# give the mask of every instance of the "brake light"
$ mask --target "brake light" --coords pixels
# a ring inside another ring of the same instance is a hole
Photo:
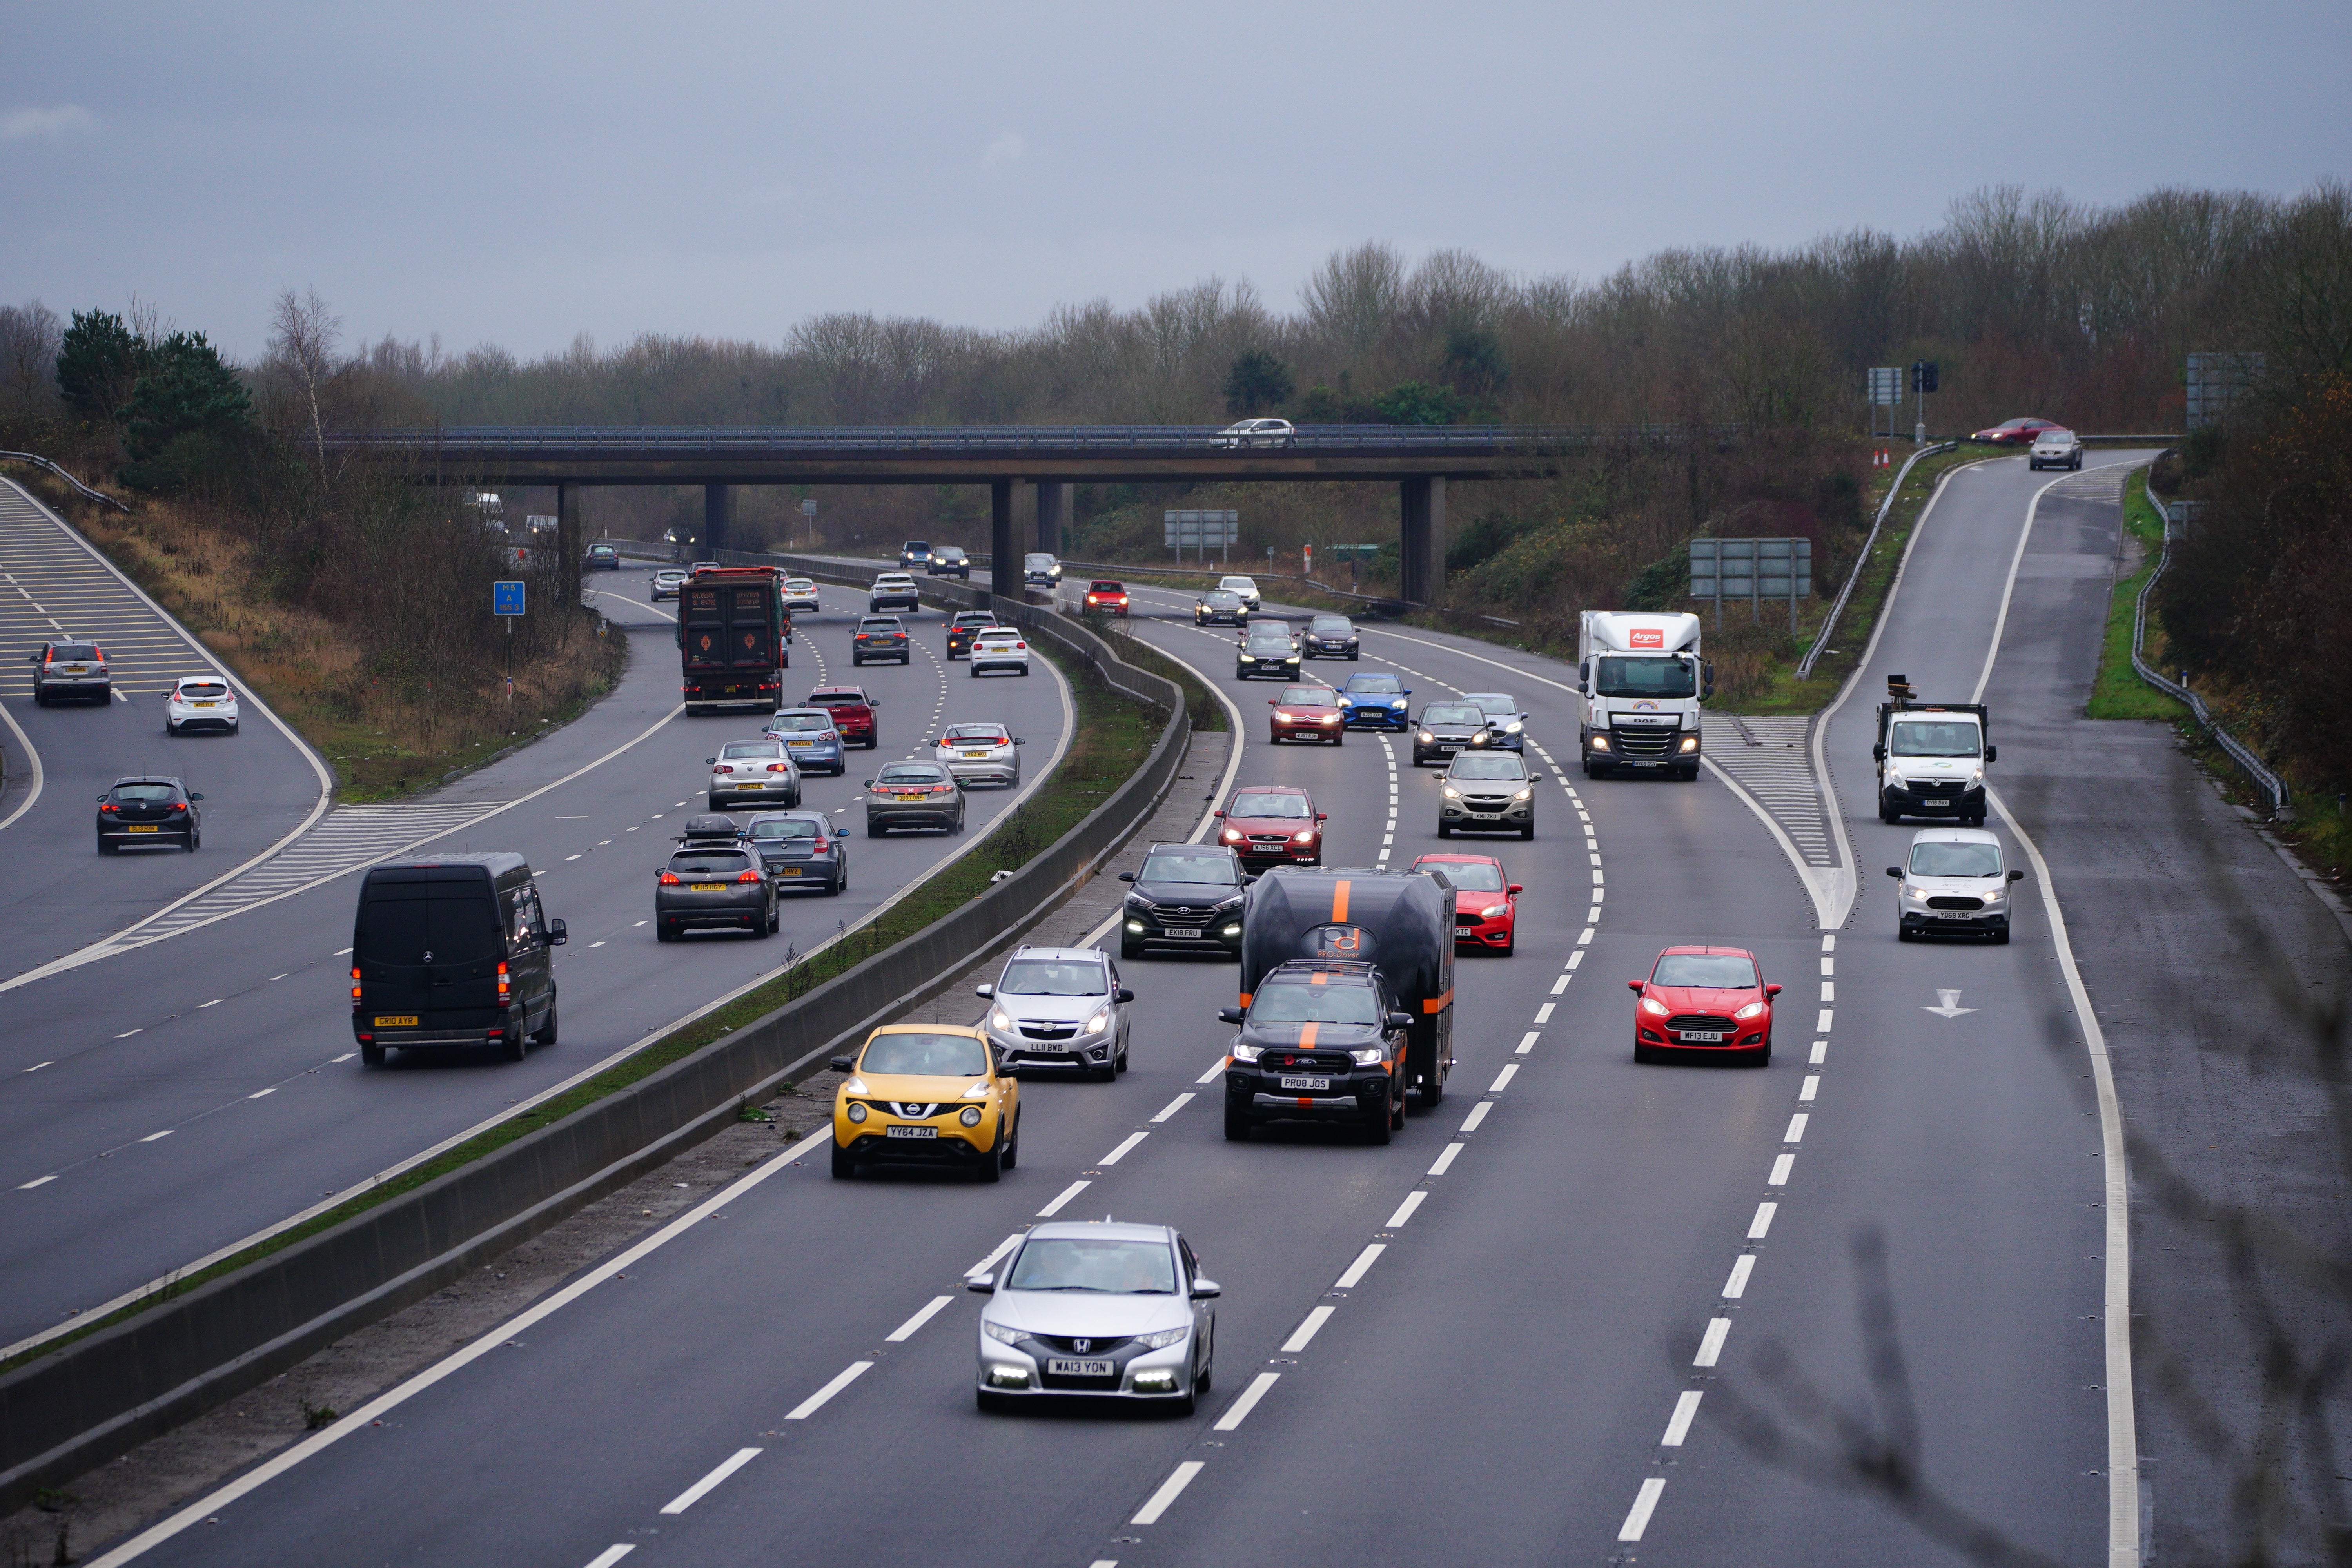
[[[107,803],[101,805],[100,808],[102,813],[109,812],[116,812],[119,808],[115,804]]]
[[[681,879],[676,873],[666,870],[659,874],[657,879],[658,885],[668,886],[681,885]]]
[[[499,1001],[502,1005],[509,999],[509,981],[508,964],[502,961],[498,965],[498,990]]]
[[[739,883],[757,883],[761,879],[761,873],[753,870],[745,870],[733,879]]]
[[[361,970],[355,965],[352,971],[352,999],[355,1004],[362,999]]]
[[[789,771],[789,764],[782,763],[775,763],[768,765],[767,772],[772,773],[785,773]]]
[[[812,853],[821,854],[825,853],[829,850],[829,841],[822,837],[818,837],[812,842]]]
[[[718,773],[731,773],[733,769],[731,764],[724,763],[719,763],[714,766],[714,772]]]

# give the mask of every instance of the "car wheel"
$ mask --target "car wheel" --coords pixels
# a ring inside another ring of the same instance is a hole
[[[185,852],[194,853],[201,846],[201,837],[200,830],[192,830],[185,839]]]
[[[1393,1141],[1394,1126],[1390,1107],[1384,1099],[1376,1114],[1367,1118],[1362,1130],[1365,1142],[1376,1146],[1386,1146]]]
[[[1915,934],[1912,929],[1906,925],[1898,924],[1896,935],[1899,942],[1909,942],[1915,939]]]
[[[1519,835],[1523,841],[1532,841],[1536,836],[1535,826],[1531,823],[1521,828]]]
[[[532,1034],[531,1038],[533,1042],[541,1046],[554,1046],[558,1041],[559,1027],[558,1012],[558,998],[551,993],[549,1007],[544,1020],[540,1028]]]
[[[522,1030],[518,1029],[510,1032],[504,1043],[504,1057],[510,1062],[521,1063],[526,1058],[529,1043]]]
[[[1001,1182],[1004,1167],[1004,1156],[1007,1141],[1006,1130],[1001,1129],[995,1144],[983,1154],[976,1172],[977,1179],[983,1184],[992,1184]]]
[[[866,836],[871,838],[881,838],[887,835],[887,829],[869,818],[866,826]]]
[[[1021,1135],[1020,1114],[1016,1110],[1003,1163],[1005,1170],[1010,1171],[1017,1167],[1020,1152]]]
[[[656,942],[666,943],[674,941],[676,937],[676,931],[667,924],[656,922]]]
[[[1426,1110],[1442,1103],[1446,1093],[1441,1078],[1434,1081],[1425,1080],[1418,1086],[1418,1100],[1423,1109]]]
[[[1895,810],[1882,798],[1879,806],[1879,818],[1883,824],[1893,825],[1899,820],[1900,813]]]
[[[1636,1040],[1633,1050],[1633,1059],[1638,1064],[1650,1064],[1657,1059],[1655,1051],[1650,1047]]]
[[[1006,1414],[1013,1410],[1014,1404],[1013,1398],[985,1389],[975,1389],[975,1402],[977,1410],[983,1414]]]
[[[1118,1073],[1125,1073],[1129,1068],[1129,1055],[1128,1047],[1123,1044],[1118,1050],[1115,1059],[1115,1068]]]
[[[364,1068],[381,1068],[385,1064],[386,1047],[376,1042],[361,1042],[359,1055]]]
[[[1344,746],[1344,731],[1330,736],[1330,743],[1335,746]]]
[[[2009,929],[2003,928],[1995,931],[1992,939],[1995,944],[2005,945],[2009,943],[2011,939],[2011,934]]]
[[[1251,1123],[1247,1111],[1229,1100],[1224,1110],[1223,1135],[1227,1142],[1246,1142],[1250,1136]]]
[[[833,1179],[846,1180],[853,1178],[856,1173],[856,1163],[846,1150],[835,1142],[831,1149],[831,1173]]]
[[[167,738],[178,739],[180,735],[180,731],[177,725],[167,719],[166,728]]]
[[[1515,927],[1500,950],[1502,955],[1507,957],[1515,954],[1516,947],[1516,931]]]
[[[1454,835],[1453,825],[1441,821],[1437,828],[1437,836],[1442,839],[1451,838]]]
[[[724,809],[722,803],[724,797],[716,793],[712,793],[708,795],[708,808],[714,813]]]

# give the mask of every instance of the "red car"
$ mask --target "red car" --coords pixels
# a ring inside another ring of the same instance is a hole
[[[1110,614],[1124,617],[1129,615],[1129,596],[1122,583],[1113,580],[1096,580],[1091,582],[1085,595],[1084,607],[1087,612]]]
[[[1319,684],[1297,684],[1287,687],[1279,698],[1267,700],[1271,708],[1269,739],[1276,745],[1291,741],[1324,742],[1337,746],[1345,742],[1345,713],[1333,689]]]
[[[1490,856],[1469,854],[1431,854],[1421,857],[1408,868],[1412,871],[1437,870],[1454,889],[1456,945],[1496,951],[1507,957],[1515,952],[1517,899],[1522,885],[1507,881],[1501,860]]]
[[[1238,789],[1228,806],[1215,813],[1222,825],[1218,841],[1234,851],[1247,868],[1259,868],[1275,865],[1321,865],[1322,825],[1328,816],[1317,810],[1307,791],[1290,786],[1244,786]]]
[[[2036,417],[2020,417],[2007,420],[1995,426],[1974,433],[1969,439],[1975,443],[2006,446],[2031,446],[2040,432],[2049,429],[2066,428],[2056,422]]]
[[[1670,947],[1660,954],[1648,979],[1627,982],[1637,994],[1634,1060],[1649,1062],[1669,1048],[1746,1053],[1758,1066],[1769,1062],[1772,1037],[1773,1001],[1783,987],[1764,983],[1756,956],[1743,949],[1696,945]]]
[[[879,744],[876,712],[878,703],[856,686],[828,686],[813,689],[804,706],[828,710],[845,746],[856,744],[872,750]]]

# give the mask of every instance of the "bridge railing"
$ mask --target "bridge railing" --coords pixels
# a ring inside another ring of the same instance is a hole
[[[1701,439],[1729,442],[1740,433],[1734,425],[1623,424],[1570,427],[1528,426],[1300,426],[1288,441],[1242,446],[1215,427],[1179,426],[463,426],[331,432],[326,444],[339,449],[462,455],[474,451],[616,454],[630,451],[786,455],[804,451],[888,453],[1057,452],[1228,452],[1260,455],[1276,450],[1304,453],[1525,450],[1532,453],[1614,444],[1654,444]]]

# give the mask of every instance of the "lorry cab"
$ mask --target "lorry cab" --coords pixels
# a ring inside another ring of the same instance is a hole
[[[1586,776],[1598,779],[1621,771],[1652,772],[1686,781],[1698,777],[1702,749],[1700,704],[1713,693],[1713,668],[1700,657],[1701,624],[1696,615],[1586,611],[1580,619],[1578,690],[1580,749]]]
[[[566,941],[565,921],[545,918],[529,864],[519,853],[455,855],[371,868],[362,884],[352,947],[352,1020],[364,1066],[383,1066],[386,1048],[499,1047],[510,1060],[523,1060],[528,1043],[554,1044],[557,1032],[557,1000],[551,950]]]

